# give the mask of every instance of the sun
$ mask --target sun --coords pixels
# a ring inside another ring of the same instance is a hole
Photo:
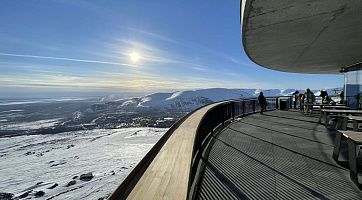
[[[129,56],[132,62],[136,63],[137,62],[141,59],[141,57],[139,53],[135,51],[134,51],[130,53]]]

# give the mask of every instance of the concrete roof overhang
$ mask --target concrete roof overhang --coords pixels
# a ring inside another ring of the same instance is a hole
[[[270,69],[287,72],[327,74],[339,73],[342,68],[362,62],[362,0],[245,0],[241,0],[240,7],[241,7],[240,14],[242,26],[242,37],[244,49],[249,58],[257,64]]]

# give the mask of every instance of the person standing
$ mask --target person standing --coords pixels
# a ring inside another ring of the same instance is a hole
[[[328,95],[327,91],[325,91],[325,95],[322,101],[322,104],[332,104],[330,105],[334,104],[334,102],[330,96]]]
[[[259,97],[258,95],[258,100],[260,108],[260,114],[264,114],[263,113],[266,109],[266,99],[264,95],[263,96],[263,92],[260,92]]]
[[[304,108],[304,95],[305,94],[301,93],[299,95],[300,107],[301,112]]]
[[[299,96],[299,91],[297,90],[293,93],[292,94],[294,98],[294,109],[298,108],[297,107],[297,102],[299,99],[298,100]]]
[[[322,98],[322,105],[328,95],[327,91],[326,90],[322,90],[320,94],[320,95]]]
[[[311,107],[310,105],[305,105],[308,104],[313,104],[315,100],[315,96],[313,92],[308,88],[307,88],[306,92],[304,94],[304,113],[307,113],[308,111]]]
[[[344,91],[342,90],[340,94],[340,103],[343,104],[344,104]]]

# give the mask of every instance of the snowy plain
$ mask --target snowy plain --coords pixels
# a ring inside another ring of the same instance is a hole
[[[43,191],[44,195],[36,199],[105,199],[122,181],[147,152],[168,129],[162,128],[124,128],[122,129],[100,129],[77,131],[46,135],[32,135],[0,138],[0,192],[13,193],[15,198],[21,195],[26,196],[24,199],[33,199],[38,191]],[[91,172],[94,177],[91,180],[81,181],[79,176]],[[69,185],[70,182],[74,180],[75,180],[75,185]]]

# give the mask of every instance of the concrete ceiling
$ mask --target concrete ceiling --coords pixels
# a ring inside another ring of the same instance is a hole
[[[322,74],[339,73],[340,68],[362,62],[362,0],[241,0],[241,7],[242,37],[244,49],[251,60],[264,67],[280,71],[300,73],[315,73]]]

